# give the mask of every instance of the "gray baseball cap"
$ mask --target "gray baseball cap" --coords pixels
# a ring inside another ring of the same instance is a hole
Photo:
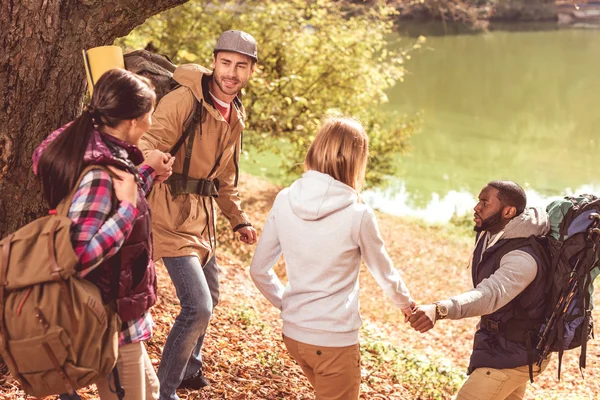
[[[230,30],[222,33],[218,40],[214,50],[215,52],[222,51],[227,51],[236,52],[250,57],[256,61],[258,60],[257,53],[257,42],[251,35],[245,32],[237,30]]]

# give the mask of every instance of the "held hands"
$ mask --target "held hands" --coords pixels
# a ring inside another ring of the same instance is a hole
[[[416,303],[413,301],[409,306],[401,309],[401,311],[404,315],[405,319],[404,318],[404,323],[406,323],[410,320],[409,319],[417,309]]]
[[[408,319],[412,328],[421,333],[425,333],[434,327],[436,320],[436,306],[433,304],[429,305],[422,305],[414,308],[412,314]],[[406,321],[406,313],[405,315],[405,323]]]
[[[255,229],[251,226],[245,226],[237,230],[237,232],[239,235],[239,240],[247,244],[255,244],[257,239],[257,233]]]
[[[156,182],[162,182],[168,178],[172,173],[172,166],[175,160],[175,157],[168,153],[164,153],[159,150],[155,149],[150,152],[147,157],[145,163],[151,167],[155,170],[156,176],[154,180]]]
[[[112,181],[115,193],[115,195],[119,201],[126,201],[130,203],[135,207],[137,203],[137,195],[138,187],[134,177],[131,173],[121,170],[112,166],[107,167],[113,172],[115,176]]]

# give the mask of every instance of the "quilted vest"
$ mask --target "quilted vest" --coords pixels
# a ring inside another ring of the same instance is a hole
[[[545,270],[546,266],[542,263],[530,244],[528,238],[516,238],[512,239],[500,240],[491,247],[483,251],[483,240],[480,240],[475,250],[472,265],[472,280],[475,287],[485,279],[490,277],[499,267],[500,261],[505,254],[517,248],[530,254],[536,262],[538,270],[536,277],[526,288],[523,292],[501,308],[490,314],[483,316],[474,337],[473,351],[471,355],[468,373],[480,367],[485,367],[501,369],[506,368],[513,368],[528,365],[529,356],[533,358],[533,362],[538,362],[539,354],[535,349],[537,341],[537,330],[544,319],[546,307],[544,294],[547,274]],[[531,325],[532,354],[528,355],[528,348],[522,327]]]
[[[85,277],[100,288],[104,302],[108,303],[116,301],[118,314],[122,321],[129,321],[139,317],[156,302],[157,296],[156,275],[152,255],[152,245],[151,216],[148,204],[142,190],[138,187],[137,205],[138,214],[134,222],[131,233],[126,239],[118,253],[103,262]],[[118,288],[111,284],[114,273],[119,275]]]

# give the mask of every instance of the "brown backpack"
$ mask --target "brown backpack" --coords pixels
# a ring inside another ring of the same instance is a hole
[[[106,168],[91,166],[84,169],[72,193],[57,208],[57,214],[39,218],[0,241],[0,354],[5,361],[11,373],[26,393],[38,397],[71,392],[105,378],[114,368],[118,353],[118,337],[120,321],[113,307],[103,304],[99,289],[89,281],[79,278],[75,271],[78,261],[71,243],[70,231],[71,221],[67,214],[76,190],[85,174],[93,168]]]
[[[154,53],[147,50],[138,50],[124,54],[124,63],[126,69],[134,73],[148,78],[153,84],[156,94],[156,103],[157,105],[161,98],[175,88],[179,86],[173,78],[173,74],[177,66],[166,56]]]

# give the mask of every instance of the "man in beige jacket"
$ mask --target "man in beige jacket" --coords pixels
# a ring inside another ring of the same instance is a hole
[[[149,200],[153,215],[154,259],[162,258],[176,289],[181,305],[181,310],[167,338],[158,372],[160,383],[160,399],[177,400],[176,388],[199,389],[209,384],[202,372],[201,348],[210,318],[219,298],[218,266],[215,259],[215,202],[242,241],[248,244],[255,244],[257,234],[241,207],[237,187],[242,132],[246,115],[238,94],[253,74],[257,60],[257,43],[251,35],[240,31],[226,31],[220,37],[214,50],[213,71],[194,64],[182,65],[175,70],[173,77],[181,86],[162,98],[155,111],[151,128],[141,139],[140,147],[145,154],[154,149],[169,152],[182,136],[186,122],[190,117],[200,121],[176,153],[172,177],[153,188]]]

